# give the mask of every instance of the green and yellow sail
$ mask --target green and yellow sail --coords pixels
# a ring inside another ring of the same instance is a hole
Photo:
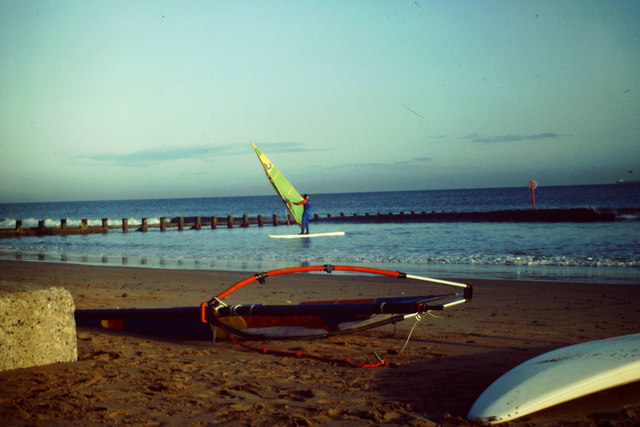
[[[302,200],[301,196],[293,186],[284,176],[276,166],[257,148],[255,144],[251,143],[271,184],[272,184],[278,194],[284,201],[289,211],[298,225],[301,225],[303,211],[304,209],[302,205],[300,206],[293,204]]]

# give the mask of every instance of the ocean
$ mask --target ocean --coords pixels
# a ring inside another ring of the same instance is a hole
[[[161,231],[152,227],[147,233],[129,232],[113,229],[107,234],[28,237],[0,239],[0,259],[160,268],[246,271],[250,274],[277,268],[319,264],[342,264],[375,267],[432,277],[559,281],[628,284],[640,284],[640,184],[540,187],[536,189],[536,209],[568,210],[578,208],[620,212],[612,222],[489,222],[470,219],[465,221],[416,223],[396,222],[372,223],[311,221],[311,233],[346,231],[346,236],[288,240],[267,238],[269,234],[296,234],[299,230],[295,227],[265,225],[229,229],[225,227]],[[228,217],[285,215],[283,204],[276,195],[268,196],[0,204],[0,228],[14,228],[17,220],[23,220],[23,227],[36,227],[39,220],[46,220],[47,226],[59,226],[61,219],[67,219],[70,226],[79,224],[83,218],[98,226],[107,217],[110,225],[119,225],[125,217],[133,227],[147,217],[149,224],[158,224],[161,217]],[[477,213],[504,210],[532,210],[530,189],[523,187],[485,189],[319,194],[312,195],[313,212],[321,217],[372,213],[427,212],[454,212]]]

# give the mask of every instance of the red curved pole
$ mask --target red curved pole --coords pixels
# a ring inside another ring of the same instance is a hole
[[[216,299],[222,300],[243,287],[262,278],[271,277],[275,276],[302,272],[317,271],[348,271],[384,275],[394,277],[407,277],[404,273],[393,271],[373,268],[352,266],[335,266],[318,265],[314,266],[305,266],[295,267],[273,270],[251,276],[236,283],[218,295]]]
[[[397,271],[393,271],[373,268],[352,266],[334,266],[336,270],[347,271],[362,272],[374,274],[385,275],[393,277],[406,277],[405,273],[402,273]]]

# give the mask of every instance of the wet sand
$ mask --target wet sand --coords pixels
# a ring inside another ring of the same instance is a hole
[[[199,342],[80,328],[78,332],[79,361],[0,372],[0,425],[321,425],[482,425],[464,418],[473,401],[492,381],[516,365],[539,354],[571,344],[638,332],[640,321],[640,286],[476,280],[459,280],[474,285],[474,301],[420,321],[405,349],[400,353],[413,322],[403,322],[395,333],[392,326],[328,339],[264,342],[259,345],[336,358],[349,358],[358,363],[376,362],[376,354],[391,360],[391,367],[356,369],[316,360],[266,355],[246,350],[229,341]],[[194,306],[200,304],[250,274],[239,272],[170,270],[0,261],[0,281],[48,287],[58,285],[71,291],[78,309],[105,308]],[[333,275],[304,275],[283,276],[276,284],[257,285],[237,293],[243,303],[294,301],[367,296],[372,292],[411,292],[396,280]],[[640,381],[626,386],[608,390],[522,418],[504,425],[640,425]]]

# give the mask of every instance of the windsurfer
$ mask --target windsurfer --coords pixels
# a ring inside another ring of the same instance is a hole
[[[301,232],[300,234],[309,234],[309,222],[311,214],[311,204],[310,199],[308,194],[304,194],[303,199],[299,202],[294,202],[295,205],[303,205],[304,209],[302,217]]]

